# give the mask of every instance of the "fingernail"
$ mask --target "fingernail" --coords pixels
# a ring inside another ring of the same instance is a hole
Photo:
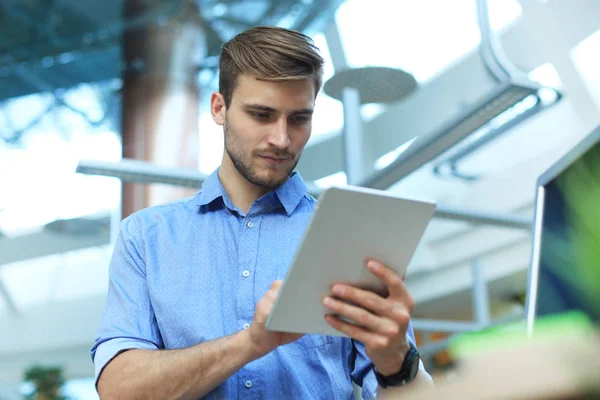
[[[343,286],[339,285],[334,285],[332,289],[333,293],[337,295],[343,295],[345,290],[344,290]]]
[[[326,306],[331,306],[333,303],[332,299],[329,297],[325,297],[323,301]]]
[[[372,271],[378,271],[380,266],[378,265],[380,264],[374,261],[369,261],[367,265]]]

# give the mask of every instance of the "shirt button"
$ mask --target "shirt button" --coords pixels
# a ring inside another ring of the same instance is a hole
[[[247,224],[247,227],[251,229],[252,228],[254,227],[254,223],[251,221],[250,220]]]
[[[249,323],[245,323],[243,326],[244,331],[245,330],[249,328],[250,326],[250,324]]]
[[[248,388],[251,388],[252,386],[252,381],[248,380],[245,382],[245,386]]]
[[[248,270],[244,270],[242,273],[242,274],[244,277],[248,277],[250,275],[250,271]]]

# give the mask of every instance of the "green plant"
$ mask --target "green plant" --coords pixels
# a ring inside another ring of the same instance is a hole
[[[28,369],[25,373],[24,377],[25,381],[31,382],[35,388],[33,392],[25,397],[26,399],[35,400],[64,400],[67,398],[60,395],[60,390],[64,383],[63,372],[61,367],[45,367],[37,365]]]

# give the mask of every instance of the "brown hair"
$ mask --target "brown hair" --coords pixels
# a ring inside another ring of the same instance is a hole
[[[236,85],[238,76],[242,74],[251,74],[261,79],[273,81],[297,79],[313,77],[315,85],[315,96],[320,89],[322,82],[322,73],[324,61],[311,38],[299,32],[277,27],[262,26],[252,28],[239,34],[223,45],[219,61],[219,92],[224,96],[225,104],[228,108]]]

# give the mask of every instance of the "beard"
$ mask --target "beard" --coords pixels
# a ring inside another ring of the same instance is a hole
[[[300,157],[296,154],[276,149],[255,150],[251,153],[246,153],[235,144],[235,133],[230,132],[227,118],[224,125],[225,150],[236,169],[247,181],[256,186],[270,190],[275,190],[288,180],[288,179],[297,165]],[[271,169],[267,168],[267,174],[260,174],[257,167],[252,165],[252,159],[259,156],[261,154],[268,154],[277,157],[288,157],[294,161],[285,171],[280,173],[277,169]]]

